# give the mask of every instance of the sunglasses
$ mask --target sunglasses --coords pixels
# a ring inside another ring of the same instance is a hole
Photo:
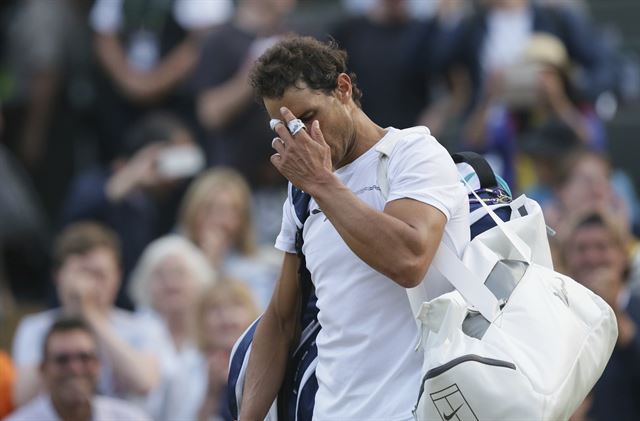
[[[77,353],[65,353],[55,354],[48,357],[47,360],[52,363],[59,366],[67,366],[73,361],[78,361],[84,365],[96,362],[98,359],[96,352],[79,352]]]

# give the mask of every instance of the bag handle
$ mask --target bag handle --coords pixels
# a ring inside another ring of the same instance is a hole
[[[460,293],[468,303],[475,307],[487,320],[492,321],[497,317],[499,310],[499,302],[479,277],[470,271],[448,244],[441,242],[431,263]],[[389,184],[387,175],[390,155],[401,136],[391,136],[381,142],[376,148],[380,155],[377,171],[378,177],[377,181],[384,198],[388,198]],[[420,294],[420,288],[406,290],[410,301],[424,302],[427,298]]]
[[[478,178],[480,186],[480,188],[485,189],[496,187],[498,185],[496,177],[492,169],[486,160],[480,155],[474,152],[466,151],[450,154],[455,164],[466,163],[472,167]]]

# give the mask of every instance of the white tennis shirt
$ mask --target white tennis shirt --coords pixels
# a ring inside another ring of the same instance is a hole
[[[411,310],[405,289],[370,267],[352,252],[323,213],[317,211],[318,204],[312,199],[310,205],[311,213],[305,224],[303,233],[306,262],[316,289],[319,321],[322,328],[317,338],[318,362],[316,373],[319,385],[314,410],[314,420],[398,421],[412,419],[411,411],[418,395],[422,362],[422,354],[414,351],[418,335],[418,329]],[[387,201],[403,198],[410,198],[437,207],[447,218],[444,238],[460,254],[469,240],[468,202],[465,190],[459,182],[456,168],[448,152],[431,135],[413,133],[407,135],[396,144],[388,165],[389,195]],[[348,165],[334,172],[347,187],[372,208],[382,210],[385,204],[377,179],[378,152],[373,147]],[[288,198],[284,205],[282,226],[275,248],[294,254],[296,228],[293,208]],[[451,289],[444,279],[430,272],[426,278],[430,295],[435,296]],[[386,136],[399,134],[396,129],[390,128]]]

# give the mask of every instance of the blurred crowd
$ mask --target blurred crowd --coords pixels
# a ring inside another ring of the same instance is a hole
[[[255,99],[246,78],[256,58],[289,32],[333,40],[348,52],[350,68],[357,76],[364,111],[382,127],[424,125],[451,151],[472,150],[482,153],[515,193],[524,193],[540,202],[550,229],[555,267],[602,296],[617,311],[620,340],[603,376],[573,419],[578,420],[632,420],[640,418],[640,220],[640,205],[633,179],[610,160],[606,124],[619,108],[638,101],[638,67],[622,53],[619,41],[605,36],[583,0],[355,0],[319,2],[329,11],[311,25],[302,13],[309,0],[5,0],[0,6],[0,322],[0,420],[72,419],[230,420],[226,404],[226,372],[233,343],[269,303],[282,259],[272,246],[279,229],[286,182],[269,162],[272,136],[264,108]]]

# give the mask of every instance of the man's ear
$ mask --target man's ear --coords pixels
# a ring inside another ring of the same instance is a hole
[[[336,90],[337,96],[341,101],[341,102],[345,103],[352,99],[352,83],[351,79],[349,75],[345,73],[340,73],[337,79],[337,85]]]

